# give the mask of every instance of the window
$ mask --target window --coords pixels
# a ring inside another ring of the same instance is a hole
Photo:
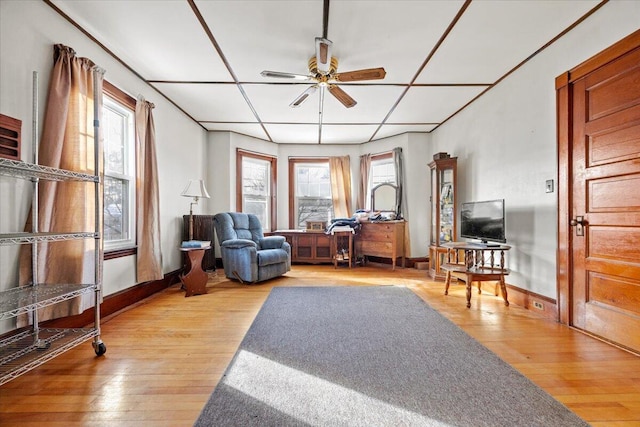
[[[384,183],[397,184],[396,180],[396,176],[392,153],[380,154],[372,157],[370,167],[368,190],[368,196],[366,202],[367,208],[371,208],[371,191],[376,185]]]
[[[276,220],[276,212],[274,204],[275,196],[276,168],[276,158],[269,156],[247,152],[242,150],[237,150],[237,168],[238,172],[237,185],[237,210],[246,213],[256,214],[261,223],[264,231],[270,231],[275,228]]]
[[[333,216],[333,205],[331,196],[330,173],[328,160],[314,160],[290,159],[290,228],[299,229],[306,229],[306,221],[326,221]]]
[[[105,91],[103,99],[103,113],[101,125],[103,134],[104,178],[103,213],[104,222],[103,227],[103,235],[105,251],[135,247],[135,141],[134,118],[135,101],[124,93],[126,103],[121,101],[121,96],[105,83]]]

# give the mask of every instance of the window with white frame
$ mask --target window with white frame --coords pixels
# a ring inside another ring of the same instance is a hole
[[[367,208],[371,208],[371,190],[377,185],[384,183],[397,184],[394,164],[392,156],[390,152],[388,155],[383,155],[372,158],[370,166],[368,189],[369,197],[367,197],[366,204]]]
[[[135,142],[134,117],[134,111],[129,107],[105,94],[103,104],[102,128],[103,134],[104,177],[103,214],[104,218],[103,235],[105,250],[112,250],[133,247],[135,243]]]
[[[260,221],[264,230],[271,231],[272,193],[271,183],[273,159],[260,156],[252,156],[245,153],[238,153],[241,157],[241,203],[242,201],[241,212],[255,214]]]
[[[290,168],[293,172],[289,179],[293,181],[292,199],[290,202],[293,208],[292,210],[293,216],[290,220],[290,224],[293,224],[293,228],[302,229],[306,228],[306,221],[328,221],[333,215],[333,205],[331,196],[330,173],[328,160],[318,161],[295,160]]]

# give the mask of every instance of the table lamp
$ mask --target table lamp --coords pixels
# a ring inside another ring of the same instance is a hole
[[[204,184],[203,180],[189,180],[188,184],[182,192],[181,195],[185,197],[193,197],[194,201],[190,203],[189,226],[189,240],[193,240],[193,205],[198,204],[199,198],[211,198],[207,191]]]

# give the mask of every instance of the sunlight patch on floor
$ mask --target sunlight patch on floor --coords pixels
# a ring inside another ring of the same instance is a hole
[[[356,391],[292,368],[250,352],[240,350],[235,361],[223,381],[223,383],[287,415],[310,425],[322,426],[331,425],[343,425],[349,419],[349,424],[366,426],[375,425],[449,426],[450,425],[373,398]]]

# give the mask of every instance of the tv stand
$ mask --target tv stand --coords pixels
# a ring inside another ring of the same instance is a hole
[[[452,276],[465,282],[466,288],[467,308],[470,308],[471,288],[474,281],[478,282],[478,293],[481,293],[480,282],[485,281],[498,281],[504,300],[506,306],[509,306],[508,298],[504,276],[509,274],[509,270],[504,267],[505,258],[504,253],[510,249],[510,246],[500,244],[488,246],[487,244],[482,244],[462,242],[451,242],[443,245],[447,250],[447,256],[446,263],[440,267],[446,272],[445,284],[445,294],[447,296]],[[488,258],[484,255],[488,251]],[[500,255],[496,259],[496,252]]]

